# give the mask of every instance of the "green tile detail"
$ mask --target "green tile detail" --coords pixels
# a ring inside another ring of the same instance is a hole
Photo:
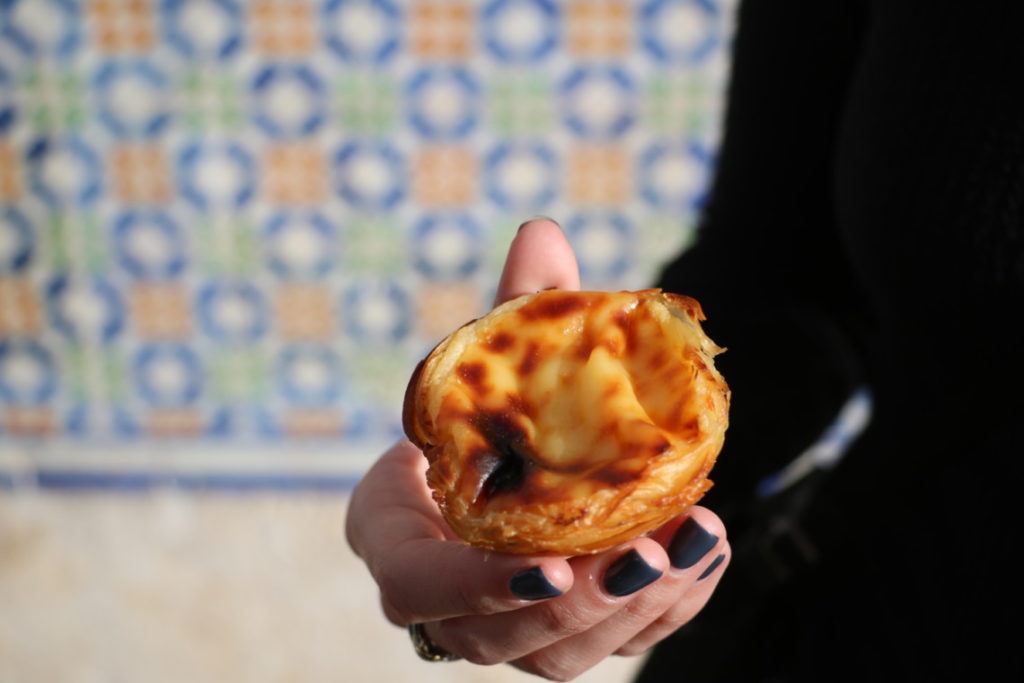
[[[89,116],[85,102],[86,89],[79,75],[69,71],[53,71],[41,68],[30,68],[20,79],[20,97],[26,118],[31,127],[39,131],[53,131],[58,130],[77,131],[81,129]]]
[[[70,265],[66,222],[59,216],[55,216],[45,223],[46,239],[46,249],[49,259],[49,263],[53,270],[59,272],[68,270]]]
[[[645,94],[647,119],[644,123],[650,130],[675,135],[704,136],[713,122],[711,116],[710,105],[714,95],[706,76],[698,72],[694,73],[660,75],[654,76],[649,80]]]
[[[65,360],[64,369],[65,374],[64,383],[68,397],[75,403],[84,403],[90,400],[94,391],[90,391],[91,382],[86,370],[87,362],[86,357],[89,348],[77,345],[67,349],[64,355]]]
[[[128,394],[121,350],[76,343],[69,346],[63,354],[64,362],[63,369],[65,374],[64,381],[68,397],[75,403],[109,404],[123,402]]]
[[[383,216],[352,216],[342,220],[341,257],[339,261],[347,274],[374,276],[392,276],[401,274],[407,267],[407,243],[402,238],[399,226],[394,220]]]
[[[398,86],[390,76],[380,73],[356,73],[342,75],[334,83],[333,93],[336,111],[336,119],[341,128],[347,132],[380,135],[393,132],[398,125],[396,118],[399,111]]]
[[[179,119],[186,129],[192,132],[203,132],[209,130],[234,130],[245,123],[248,104],[244,94],[244,89],[238,78],[230,74],[192,70],[185,73],[180,82],[181,100]]]
[[[230,403],[249,403],[265,399],[271,392],[271,382],[269,366],[266,358],[262,352],[256,350],[236,349],[222,349],[209,355],[209,386],[208,394],[214,401]]]
[[[406,352],[396,351],[361,349],[351,355],[347,360],[351,378],[351,391],[353,398],[365,405],[373,405],[385,408],[399,414],[406,385],[415,363]]]
[[[84,214],[75,217],[75,224],[68,229],[76,229],[75,226],[82,231],[81,242],[85,258],[83,264],[87,272],[98,275],[107,273],[110,267],[110,242],[104,229],[95,215],[89,214]]]
[[[490,121],[496,132],[507,135],[550,135],[555,121],[555,98],[552,86],[546,77],[533,74],[497,77],[489,87]]]
[[[261,266],[259,262],[260,248],[258,241],[258,227],[246,218],[232,218],[222,221],[204,219],[197,222],[192,231],[194,253],[193,257],[199,272],[211,276],[251,276],[256,274]]]

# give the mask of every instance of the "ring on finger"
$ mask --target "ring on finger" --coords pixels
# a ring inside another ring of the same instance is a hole
[[[408,631],[416,654],[423,660],[433,662],[442,662],[459,661],[461,657],[450,652],[438,645],[430,638],[426,632],[424,623],[408,624]]]

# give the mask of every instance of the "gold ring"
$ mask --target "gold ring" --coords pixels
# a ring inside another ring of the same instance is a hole
[[[432,641],[425,632],[424,623],[408,624],[408,631],[416,654],[423,660],[433,662],[447,662],[461,660],[459,656],[449,652]]]

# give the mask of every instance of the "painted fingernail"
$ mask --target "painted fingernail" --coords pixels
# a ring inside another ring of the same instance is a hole
[[[719,554],[697,579],[698,582],[707,578],[721,565],[725,558],[725,554]]]
[[[661,576],[662,572],[647,564],[639,553],[634,549],[615,560],[606,571],[604,581],[605,590],[610,594],[616,596],[623,596],[631,594],[643,588],[656,580]]]
[[[672,566],[678,569],[687,569],[693,566],[713,548],[719,540],[717,536],[707,531],[691,517],[680,526],[670,542],[667,551]]]
[[[518,572],[512,576],[508,584],[511,592],[521,599],[530,600],[539,600],[552,598],[560,596],[563,592],[552,584],[546,577],[540,567],[533,567]]]

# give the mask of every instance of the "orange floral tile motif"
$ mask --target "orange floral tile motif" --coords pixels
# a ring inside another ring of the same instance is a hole
[[[42,331],[42,313],[40,301],[35,290],[28,280],[16,278],[0,278],[0,337],[9,336],[19,336],[37,334]]]
[[[315,146],[310,144],[279,144],[270,146],[264,151],[263,164],[264,188],[267,195],[274,202],[285,204],[309,204],[321,202],[326,199],[328,193],[327,180],[328,175],[323,152]]]
[[[282,338],[289,340],[330,340],[336,332],[336,319],[330,290],[324,286],[303,284],[281,284],[276,291],[274,306],[274,316],[276,331]]]
[[[569,3],[566,11],[567,19],[567,48],[573,55],[588,57],[624,55],[632,48],[632,21],[630,3],[619,0],[577,0]]]
[[[248,5],[252,45],[261,53],[272,55],[299,55],[309,53],[318,39],[312,4],[301,0],[252,0]]]
[[[282,420],[282,430],[287,436],[296,437],[324,437],[337,436],[344,431],[346,424],[342,416],[332,409],[303,409],[301,410],[292,410],[285,413]]]
[[[2,414],[3,431],[7,434],[21,436],[48,436],[57,433],[57,419],[50,407],[9,407]]]
[[[418,334],[423,338],[429,340],[439,340],[467,322],[481,314],[481,293],[477,286],[470,284],[426,284],[419,289],[417,301],[417,312]]]
[[[131,316],[138,334],[143,339],[163,339],[188,340],[192,332],[192,318],[190,301],[186,292],[180,285],[159,283],[135,284],[129,295]]]
[[[9,201],[19,198],[23,191],[20,166],[18,157],[11,146],[7,144],[0,144],[0,201]]]
[[[415,3],[409,10],[409,43],[411,52],[417,57],[428,58],[455,58],[468,57],[473,46],[474,26],[475,16],[469,2],[430,0],[424,0]]]
[[[575,148],[569,151],[567,161],[567,193],[570,201],[591,204],[620,204],[628,202],[632,196],[632,170],[629,153],[621,147],[601,145]]]
[[[172,189],[166,154],[161,146],[148,144],[118,145],[111,150],[109,163],[113,194],[118,200],[126,203],[165,204],[171,199]]]
[[[205,426],[205,421],[203,415],[195,409],[183,408],[169,408],[150,411],[144,418],[145,432],[152,436],[163,437],[188,436],[195,436],[203,433]]]
[[[147,51],[154,47],[157,35],[155,19],[153,13],[156,3],[143,0],[91,0],[87,6],[87,14],[92,23],[95,43],[103,53]]]
[[[476,157],[470,149],[458,147],[432,147],[422,149],[415,158],[412,182],[416,201],[428,206],[455,206],[469,204],[474,200],[477,194],[478,165]]]

